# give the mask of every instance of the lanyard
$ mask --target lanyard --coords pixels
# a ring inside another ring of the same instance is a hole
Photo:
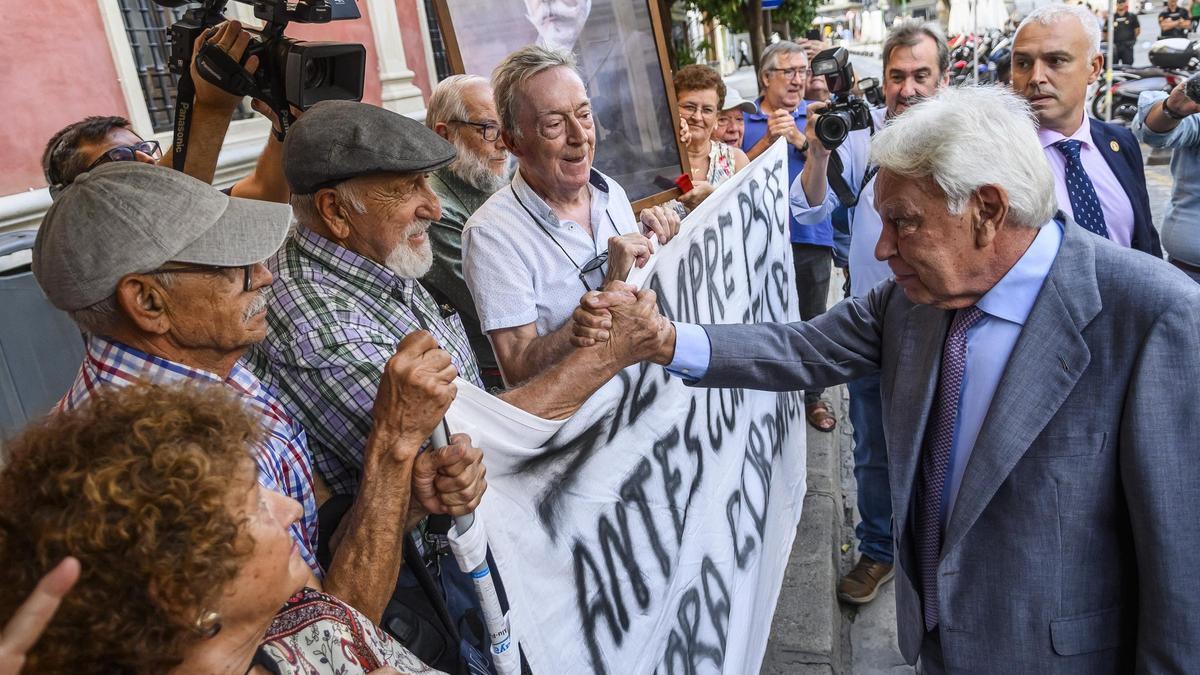
[[[593,290],[586,280],[585,275],[600,268],[607,260],[607,251],[596,255],[593,259],[587,262],[581,267],[565,249],[562,245],[545,226],[531,211],[524,203],[516,192],[514,186],[510,184],[510,188],[517,202],[550,240],[554,242],[557,247],[577,271],[578,276],[586,291]],[[605,212],[612,227],[613,231],[619,233],[610,213],[606,207]]]

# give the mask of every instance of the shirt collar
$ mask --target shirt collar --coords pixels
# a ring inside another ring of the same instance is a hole
[[[125,344],[108,338],[93,335],[89,337],[86,359],[97,380],[108,382],[119,380],[146,380],[157,383],[190,380],[199,380],[228,385],[250,396],[259,396],[263,387],[262,382],[239,361],[233,367],[228,377],[223,380],[215,373],[195,368],[147,353]]]
[[[518,170],[514,174],[510,186],[519,203],[527,208],[535,218],[540,219],[543,223],[558,227],[560,220],[543,198],[535,192],[524,178],[522,171]],[[594,220],[598,210],[602,214],[606,208],[609,191],[608,178],[593,167],[590,171],[588,183],[592,198],[592,214]]]
[[[990,289],[975,305],[986,314],[1023,326],[1031,311],[1058,252],[1063,236],[1063,226],[1055,219],[1041,227],[1033,242],[1022,256],[997,284]]]
[[[758,121],[764,121],[768,119],[768,115],[763,112],[761,105],[764,97],[760,96],[754,100],[756,111],[752,113],[746,113],[747,119]],[[805,117],[808,102],[802,98],[796,110],[792,111],[792,118],[797,119]]]
[[[386,267],[317,234],[307,227],[299,226],[294,234],[296,245],[302,253],[314,259],[354,286],[387,294],[399,293],[404,301],[411,299],[415,280],[400,277]]]
[[[1077,130],[1069,137],[1063,135],[1057,131],[1052,130],[1039,127],[1038,132],[1039,139],[1044,149],[1050,148],[1054,143],[1066,139],[1071,139],[1080,141],[1085,146],[1092,146],[1093,142],[1091,137],[1089,121],[1085,111],[1083,115],[1081,123]]]

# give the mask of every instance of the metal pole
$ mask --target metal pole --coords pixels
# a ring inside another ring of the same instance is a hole
[[[979,0],[973,0],[972,4],[973,28],[973,51],[972,80],[973,84],[978,85],[978,54],[980,39],[978,32],[979,28],[978,14],[979,6]]]
[[[485,555],[482,562],[471,570],[465,570],[472,578],[484,617],[485,626],[488,631],[494,665],[501,675],[515,675],[519,670],[519,662],[515,653],[516,642],[513,638],[507,618],[501,609],[497,590]],[[432,450],[449,445],[449,429],[444,419],[435,429],[430,439]],[[459,536],[465,535],[475,524],[475,517],[473,513],[455,517],[455,528]]]
[[[1109,0],[1108,9],[1108,25],[1107,36],[1108,44],[1107,69],[1106,114],[1106,122],[1111,122],[1113,111],[1113,68],[1115,51],[1114,46],[1115,14],[1115,0]]]

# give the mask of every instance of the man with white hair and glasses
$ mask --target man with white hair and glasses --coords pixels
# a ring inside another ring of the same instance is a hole
[[[1189,581],[1200,536],[1200,467],[1195,451],[1200,429],[1200,287],[1168,265],[1089,233],[1056,208],[1053,181],[1026,102],[1002,88],[950,88],[912,107],[875,135],[869,160],[879,168],[874,200],[884,224],[875,255],[889,264],[896,277],[806,323],[702,326],[672,322],[660,327],[656,361],[694,385],[787,391],[834,384],[880,372],[889,451],[896,544],[897,620],[901,653],[928,673],[959,672],[1069,673],[1188,672],[1200,661],[1200,590]],[[575,334],[581,343],[601,338],[597,315],[580,313]],[[613,335],[626,329],[625,315],[614,310]]]
[[[462,233],[468,219],[493,194],[510,182],[509,155],[500,136],[500,125],[490,84],[485,78],[469,75],[453,75],[438,83],[430,96],[425,119],[426,126],[455,146],[456,156],[452,163],[429,174],[429,182],[440,203],[442,217],[431,223],[428,234],[433,250],[433,266],[420,282],[438,302],[453,307],[461,318],[477,360],[484,383],[490,388],[503,385],[496,358],[486,335],[480,329],[478,313],[463,276],[462,251]]]
[[[592,166],[597,140],[591,102],[571,53],[532,45],[509,55],[491,76],[504,146],[517,157],[519,167],[510,184],[497,192],[469,218],[463,237],[464,276],[478,310],[482,330],[488,334],[506,383],[514,386],[544,372],[571,352],[569,319],[584,295],[587,302],[607,278],[624,279],[632,265],[644,265],[651,251],[650,232],[664,244],[679,230],[679,213],[663,206],[647,207],[636,218],[624,188]]]
[[[1021,22],[1014,37],[1012,61],[1012,88],[1029,102],[1039,123],[1039,138],[1055,178],[1055,192],[1059,207],[1089,232],[1162,258],[1159,236],[1152,221],[1140,146],[1130,130],[1086,116],[1088,86],[1097,80],[1103,67],[1099,22],[1085,5],[1048,4],[1035,9]]]

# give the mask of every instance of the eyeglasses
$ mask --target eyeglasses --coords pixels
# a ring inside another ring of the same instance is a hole
[[[500,125],[494,122],[474,122],[466,120],[452,119],[451,122],[471,126],[479,130],[484,140],[488,142],[494,142],[499,138],[500,132]]]
[[[601,268],[608,262],[609,252],[605,250],[583,264],[579,269],[578,276],[588,292],[594,290],[587,281],[586,275]]]
[[[150,275],[165,274],[188,273],[205,273],[209,274],[220,273],[230,270],[240,269],[243,270],[243,290],[249,293],[253,288],[253,269],[257,263],[253,263],[238,267],[231,267],[207,265],[198,265],[163,268],[144,273]]]
[[[679,109],[688,116],[694,115],[698,112],[705,116],[710,116],[716,114],[717,111],[715,107],[711,106],[702,106],[692,103],[679,104]]]
[[[774,74],[782,74],[785,80],[791,80],[796,77],[807,78],[809,72],[808,68],[788,68],[784,69],[772,68],[768,71]]]
[[[131,161],[136,159],[136,153],[140,152],[157,160],[161,159],[161,148],[159,142],[155,140],[149,140],[126,146],[117,146],[106,151],[87,168],[89,171],[100,165],[108,162],[125,161]]]

